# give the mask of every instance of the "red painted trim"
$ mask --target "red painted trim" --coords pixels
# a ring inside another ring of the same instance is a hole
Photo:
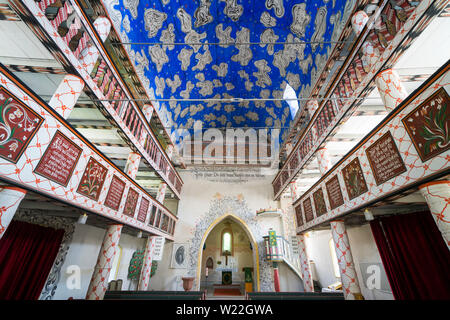
[[[432,185],[446,184],[450,184],[450,180],[440,180],[436,181],[432,181],[419,186],[418,188],[421,189],[425,188]]]
[[[17,187],[7,186],[1,186],[0,189],[5,189],[12,190],[26,194],[27,192],[27,190]]]

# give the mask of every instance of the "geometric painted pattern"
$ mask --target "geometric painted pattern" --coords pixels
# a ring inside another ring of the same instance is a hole
[[[450,154],[449,150],[440,153],[423,163],[406,129],[402,120],[437,91],[442,88],[448,92],[450,91],[450,64],[448,63],[430,77],[414,95],[408,97],[405,102],[395,109],[378,127],[373,130],[333,167],[333,171],[330,171],[317,182],[294,203],[294,207],[301,205],[303,199],[307,199],[317,190],[324,187],[336,175],[341,186],[344,203],[323,215],[312,220],[297,228],[297,233],[302,232],[314,226],[334,219],[349,211],[363,207],[366,203],[374,201],[379,198],[392,194],[398,190],[407,188],[412,184],[419,183],[428,177],[448,170],[450,163]],[[392,177],[388,180],[378,185],[373,173],[366,152],[369,147],[373,146],[376,141],[385,136],[389,131],[392,136],[392,140],[398,150],[401,160],[404,164],[406,171]],[[350,198],[347,184],[343,182],[344,168],[358,159],[359,166],[351,166],[358,169],[364,179],[367,190],[354,198]],[[324,194],[326,203],[330,203],[327,194]]]
[[[132,185],[140,194],[151,200],[151,204],[176,219],[171,213],[125,175],[112,163],[98,152],[84,137],[70,127],[60,118],[56,117],[54,111],[36,97],[30,89],[19,83],[9,71],[0,66],[0,85],[16,97],[31,110],[44,119],[41,125],[32,138],[28,139],[28,145],[15,164],[0,157],[0,175],[2,179],[31,189],[35,191],[86,210],[104,216],[120,223],[126,224],[145,231],[149,231],[155,235],[164,236],[170,239],[172,236],[154,229],[132,217],[123,214],[125,200],[121,202],[116,210],[104,205],[105,201],[113,176],[117,176],[125,186],[125,192]],[[73,168],[70,168],[72,172],[66,186],[62,185],[34,172],[40,160],[50,144],[57,131],[62,134],[82,151]],[[85,172],[90,159],[94,159],[101,167],[104,178],[102,187],[95,179],[91,182],[97,184],[97,191],[94,193],[95,186],[90,190],[91,196],[85,196],[84,192],[79,193],[78,188],[82,180],[86,182]],[[108,172],[104,175],[103,168]]]
[[[344,295],[347,300],[351,300],[358,299],[362,297],[356,272],[350,247],[349,241],[344,222],[340,220],[331,221],[331,231],[334,244],[340,272]]]
[[[325,97],[341,97],[345,99],[337,99],[335,105],[329,101],[321,103],[319,109],[304,131],[300,136],[298,142],[273,182],[275,199],[278,199],[288,184],[311,158],[338,124],[346,121],[359,105],[355,100],[365,97],[374,86],[374,79],[380,72],[393,65],[407,48],[436,15],[431,13],[445,8],[446,2],[442,1],[423,0],[418,2],[406,1],[395,2],[391,1],[385,1],[379,17],[376,21],[368,20],[371,24],[359,39],[362,46],[329,90],[325,93]],[[376,59],[365,59],[365,55],[370,54],[364,47],[370,41],[379,54]],[[298,157],[296,168],[291,168],[291,175],[285,180],[280,174],[285,171],[293,157]],[[312,133],[315,129],[318,137],[314,138]]]
[[[303,284],[305,292],[314,292],[314,288],[310,269],[309,261],[306,250],[305,241],[305,235],[301,234],[297,236],[297,237],[299,241],[299,249],[301,269],[302,274],[303,278]]]
[[[89,286],[86,297],[87,300],[102,300],[107,289],[109,276],[120,239],[122,229],[122,225],[113,224],[108,227],[106,231],[94,270]]]
[[[144,256],[143,267],[142,267],[139,281],[138,290],[144,291],[148,290],[151,272],[153,251],[155,246],[155,237],[148,237],[146,243],[145,254]]]

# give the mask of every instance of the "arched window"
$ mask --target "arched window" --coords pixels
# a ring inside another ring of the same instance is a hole
[[[233,255],[233,234],[231,228],[226,228],[222,231],[221,242],[221,247],[222,255],[227,256]]]
[[[292,120],[293,119],[295,119],[295,116],[299,108],[299,103],[297,99],[297,96],[294,89],[288,84],[287,83],[283,94],[283,99],[288,103],[290,110]]]

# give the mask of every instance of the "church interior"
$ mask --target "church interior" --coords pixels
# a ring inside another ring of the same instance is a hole
[[[0,300],[413,300],[450,300],[450,0],[0,0]]]

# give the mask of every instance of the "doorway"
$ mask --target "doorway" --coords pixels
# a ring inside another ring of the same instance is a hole
[[[200,290],[207,290],[207,297],[218,297],[222,298],[226,297],[239,299],[244,297],[246,291],[258,291],[259,279],[256,243],[248,229],[239,219],[231,215],[227,215],[218,219],[215,223],[213,223],[203,237],[202,246],[199,259],[200,275]]]

